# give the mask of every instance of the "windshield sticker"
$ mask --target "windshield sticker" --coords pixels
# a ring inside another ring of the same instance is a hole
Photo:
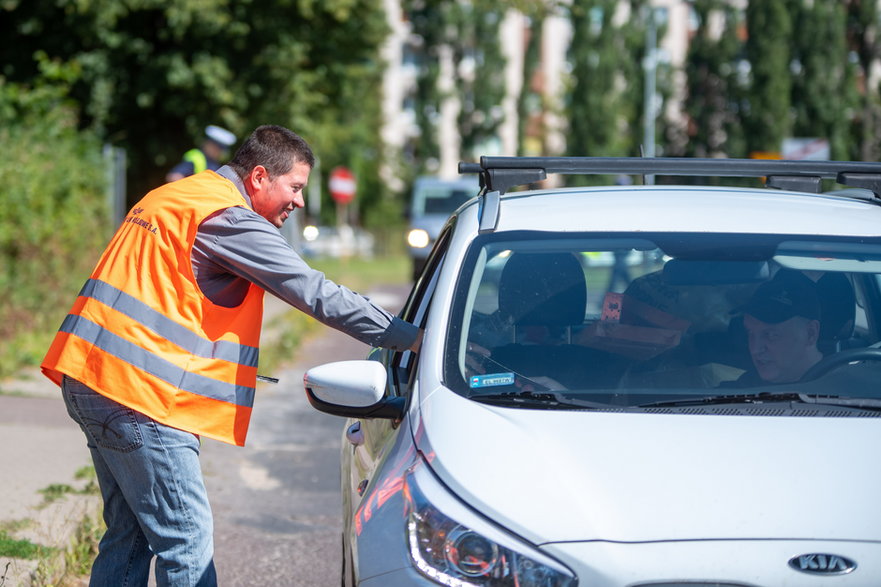
[[[470,388],[476,388],[502,386],[514,384],[515,380],[514,373],[498,373],[500,374],[477,375],[470,377]]]

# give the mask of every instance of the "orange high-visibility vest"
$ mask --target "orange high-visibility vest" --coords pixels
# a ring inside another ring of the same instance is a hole
[[[254,397],[263,307],[263,290],[252,283],[242,304],[231,308],[215,305],[199,290],[192,268],[191,253],[199,224],[215,211],[235,206],[247,207],[247,203],[233,183],[210,171],[173,182],[151,191],[132,209],[109,244],[59,330],[41,366],[44,374],[58,385],[64,373],[112,399],[169,426],[240,446],[245,442]]]

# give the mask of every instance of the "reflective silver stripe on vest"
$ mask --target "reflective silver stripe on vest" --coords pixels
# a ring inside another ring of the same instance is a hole
[[[223,382],[187,371],[130,342],[82,316],[68,314],[59,331],[69,333],[83,339],[117,358],[182,390],[209,398],[247,407],[252,407],[256,388]]]
[[[211,359],[219,359],[255,368],[258,366],[259,351],[257,347],[226,341],[212,341],[202,337],[150,307],[136,298],[100,280],[89,279],[78,295],[92,298],[137,321],[174,344],[199,357]]]

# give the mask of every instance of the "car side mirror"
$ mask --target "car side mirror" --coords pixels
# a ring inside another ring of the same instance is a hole
[[[309,369],[304,376],[304,386],[308,401],[315,409],[333,415],[354,418],[381,418],[399,420],[403,417],[406,405],[406,399],[402,397],[386,397],[387,372],[385,366],[377,361],[363,360],[353,360],[328,363]]]

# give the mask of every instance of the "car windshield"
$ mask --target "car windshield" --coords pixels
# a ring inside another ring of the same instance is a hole
[[[448,215],[454,211],[465,202],[475,195],[476,190],[469,191],[462,187],[457,187],[441,184],[434,186],[430,186],[424,187],[419,195],[414,202],[414,215],[426,215],[435,214]]]
[[[881,397],[877,384],[881,362],[866,359],[853,369],[832,368],[816,374],[817,364],[848,349],[869,348],[878,341],[877,309],[881,268],[881,241],[759,235],[699,234],[658,234],[560,235],[525,231],[479,236],[471,246],[460,274],[450,326],[445,366],[445,384],[457,393],[473,399],[550,396],[557,405],[605,405],[636,406],[700,398],[715,402],[727,394],[792,392],[820,396]],[[772,289],[787,278],[797,285],[782,302]],[[791,325],[797,333],[779,332]]]

